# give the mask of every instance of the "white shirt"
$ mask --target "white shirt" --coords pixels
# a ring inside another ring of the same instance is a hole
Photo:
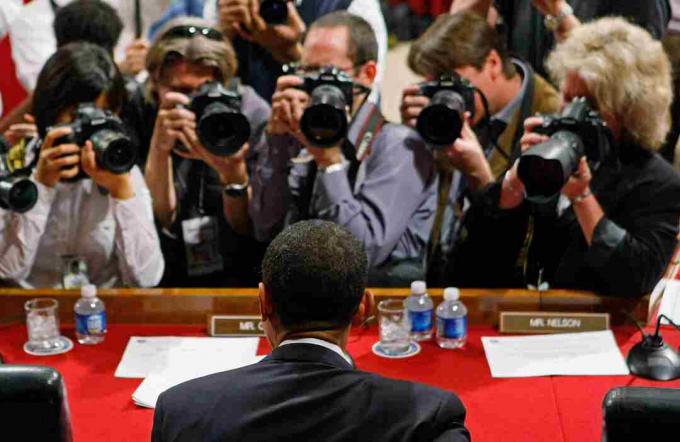
[[[293,344],[309,344],[321,346],[334,352],[340,356],[352,366],[354,366],[352,359],[337,345],[320,339],[314,338],[302,338],[300,339],[289,339],[285,340],[279,344],[279,347],[286,345]]]
[[[92,180],[85,179],[72,183],[58,183],[53,189],[36,182],[39,196],[36,205],[26,213],[21,214],[0,209],[0,278],[9,280],[25,288],[61,288],[62,268],[62,255],[77,255],[85,261],[90,282],[99,287],[151,287],[157,285],[163,275],[164,263],[154,223],[150,193],[137,166],[130,171],[136,195],[128,200],[117,200],[108,195],[103,194]]]
[[[352,13],[366,20],[371,26],[375,34],[378,45],[378,66],[374,89],[369,99],[372,102],[376,103],[379,95],[380,84],[386,64],[387,46],[387,33],[386,26],[380,5],[378,0],[353,0],[348,8],[348,12]],[[204,17],[213,23],[217,23],[217,2],[213,0],[207,0],[204,7]],[[312,0],[316,2],[322,0]]]

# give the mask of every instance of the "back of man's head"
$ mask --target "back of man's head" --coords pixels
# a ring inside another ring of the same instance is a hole
[[[505,43],[501,35],[487,23],[486,19],[471,11],[462,11],[454,14],[444,14],[438,17],[435,21],[413,44],[410,50],[408,60],[409,67],[415,72],[423,76],[435,76],[445,73],[449,73],[458,68],[472,66],[479,70],[483,68],[488,56],[492,50],[497,52],[503,64],[503,74],[510,79],[515,73],[515,68],[507,52]]]
[[[113,54],[114,49],[118,41],[123,28],[123,24],[116,10],[108,4],[100,0],[75,0],[57,11],[53,25],[58,48],[70,43],[81,41],[92,43],[104,48],[109,54]]]
[[[360,303],[365,291],[368,264],[366,255],[361,244],[353,235],[343,228],[327,221],[313,220],[296,223],[289,227],[276,237],[267,249],[262,264],[263,284],[271,297],[275,314],[283,326],[290,330],[300,330],[311,327],[320,328],[341,328],[349,325]]]
[[[342,27],[347,29],[349,37],[348,46],[348,53],[349,57],[354,63],[355,67],[361,66],[370,61],[378,61],[378,43],[374,32],[369,23],[362,18],[354,14],[344,11],[337,11],[325,15],[321,17],[312,24],[312,28],[331,28]]]

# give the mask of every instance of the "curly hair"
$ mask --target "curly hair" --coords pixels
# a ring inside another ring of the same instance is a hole
[[[656,151],[662,146],[671,125],[670,108],[673,94],[670,62],[660,42],[653,39],[647,31],[620,18],[606,17],[577,27],[565,41],[559,44],[547,59],[546,66],[556,84],[562,84],[570,71],[576,73],[582,78],[600,111],[611,113],[622,126],[622,136],[649,150]]]

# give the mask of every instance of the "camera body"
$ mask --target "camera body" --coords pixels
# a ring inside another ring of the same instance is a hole
[[[271,25],[278,25],[287,23],[288,19],[288,9],[287,0],[262,0],[260,3],[259,13],[266,22]]]
[[[430,104],[422,110],[417,120],[416,129],[424,140],[436,148],[450,145],[459,137],[463,126],[465,112],[469,112],[474,118],[475,108],[475,88],[466,80],[455,74],[443,74],[437,80],[426,82],[420,84],[420,94],[431,99]]]
[[[543,116],[543,123],[534,129],[534,132],[549,136],[549,140],[534,146],[521,155],[518,167],[518,174],[525,186],[528,200],[539,203],[551,200],[558,194],[571,175],[576,172],[581,156],[586,156],[592,168],[596,168],[610,156],[612,144],[612,132],[597,111],[593,110],[585,98],[579,96],[566,106],[561,114]]]
[[[249,121],[241,112],[241,96],[238,91],[238,87],[228,88],[219,82],[214,81],[203,84],[191,97],[191,102],[188,109],[196,114],[197,127],[196,131],[199,139],[205,148],[213,154],[219,156],[230,156],[238,152],[251,136],[251,129]]]
[[[137,154],[136,149],[131,140],[125,133],[122,121],[109,111],[99,108],[93,103],[80,103],[76,109],[72,123],[48,128],[48,132],[54,128],[61,127],[68,127],[72,129],[72,133],[62,137],[55,141],[54,145],[73,144],[83,147],[88,140],[92,142],[98,166],[115,174],[123,174],[129,172],[135,164]],[[81,170],[75,180],[86,177],[85,173]]]
[[[348,115],[351,114],[354,97],[354,83],[348,75],[333,66],[327,66],[314,73],[301,76],[303,84],[297,87],[310,95],[310,101],[300,121],[300,127],[307,140],[315,147],[334,147],[347,135],[348,127]]]
[[[16,162],[11,159],[12,155],[10,148],[3,140],[0,140],[0,208],[7,210],[11,210],[20,213],[24,213],[33,208],[37,201],[38,195],[38,189],[34,182],[29,179],[30,170],[26,168],[15,170],[12,165]]]

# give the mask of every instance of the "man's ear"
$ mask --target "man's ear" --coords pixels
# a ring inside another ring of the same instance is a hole
[[[375,302],[373,293],[369,290],[366,290],[359,305],[356,313],[353,319],[353,325],[361,325],[365,323],[373,314],[375,306]]]
[[[489,53],[486,59],[487,69],[489,69],[489,74],[492,80],[494,81],[504,74],[503,71],[503,64],[499,54],[494,48]]]
[[[372,87],[374,82],[377,75],[377,71],[378,67],[376,61],[371,60],[367,62],[360,67],[356,76],[356,79],[363,85],[368,87]]]
[[[263,282],[260,282],[258,288],[258,294],[260,314],[262,318],[262,321],[266,321],[270,319],[273,311],[273,306],[271,298],[271,295],[265,287]]]

